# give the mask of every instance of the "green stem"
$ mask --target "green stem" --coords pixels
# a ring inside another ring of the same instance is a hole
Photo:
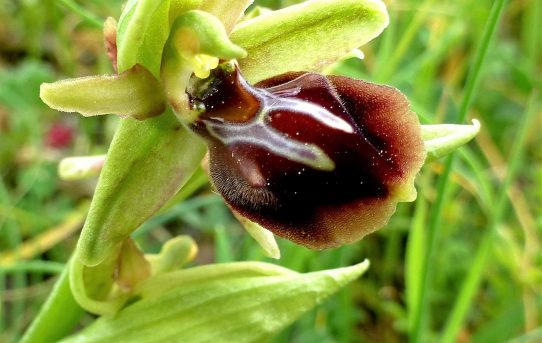
[[[48,298],[35,319],[20,341],[20,343],[54,342],[68,335],[79,322],[81,317],[84,313],[83,309],[79,306],[73,297],[70,289],[69,280],[69,262],[61,274]]]
[[[429,296],[433,256],[435,252],[440,231],[441,226],[442,213],[444,206],[447,202],[450,176],[454,163],[454,153],[445,160],[443,173],[439,179],[437,187],[437,198],[430,217],[429,228],[427,240],[427,249],[421,275],[422,281],[421,291],[419,293],[419,297],[417,310],[414,314],[413,322],[413,330],[411,333],[411,342],[421,342],[423,339],[424,327],[426,322],[429,317]],[[496,0],[493,5],[484,32],[481,42],[477,50],[473,66],[468,76],[465,89],[465,94],[460,107],[458,118],[459,123],[464,122],[478,86],[482,70],[489,48],[497,30],[506,0]]]

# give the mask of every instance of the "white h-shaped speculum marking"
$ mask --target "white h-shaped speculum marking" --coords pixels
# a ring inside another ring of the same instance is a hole
[[[266,116],[271,112],[279,110],[288,110],[300,115],[310,116],[314,120],[331,128],[348,133],[353,133],[354,129],[349,123],[322,107],[300,99],[282,98],[262,89],[254,90],[242,80],[246,89],[262,103],[257,115],[247,123],[228,123],[226,126],[222,120],[202,119],[209,133],[225,145],[242,144],[251,144],[265,149],[275,154],[292,161],[298,162],[315,169],[330,171],[335,168],[335,162],[317,145],[298,141],[279,132],[266,124]]]

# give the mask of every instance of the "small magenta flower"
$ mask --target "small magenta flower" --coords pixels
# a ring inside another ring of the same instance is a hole
[[[61,149],[69,147],[73,141],[74,137],[74,129],[71,127],[61,122],[56,122],[49,128],[46,134],[45,139],[45,144],[50,147],[57,149]]]
[[[260,82],[253,86],[247,83],[238,68],[230,64],[223,64],[206,79],[195,79],[189,90],[190,106],[201,113],[191,128],[206,139],[210,154],[210,174],[216,188],[232,208],[244,216],[283,237],[312,248],[327,248],[353,242],[385,225],[399,201],[411,201],[415,198],[414,179],[425,159],[425,149],[421,134],[421,127],[416,115],[410,111],[406,98],[396,89],[345,77],[299,72],[283,74]]]

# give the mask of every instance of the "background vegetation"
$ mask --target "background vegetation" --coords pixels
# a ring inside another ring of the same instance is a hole
[[[364,48],[365,60],[350,59],[337,66],[333,72],[392,85],[404,91],[424,123],[460,122],[477,117],[484,127],[477,140],[455,154],[454,158],[427,164],[418,179],[419,200],[411,204],[400,204],[388,227],[356,244],[318,253],[280,240],[283,258],[275,262],[300,272],[347,266],[369,257],[372,265],[368,273],[276,338],[275,342],[411,342],[456,341],[461,342],[542,341],[542,171],[541,48],[542,0],[491,1],[487,0],[387,0],[392,24],[379,38]],[[105,153],[118,120],[112,116],[84,119],[74,114],[63,114],[48,109],[38,98],[39,83],[70,77],[112,72],[102,44],[101,24],[106,16],[119,17],[121,0],[76,1],[71,0],[0,0],[0,342],[14,342],[34,317],[74,247],[96,181],[66,182],[58,179],[56,169],[61,157]],[[197,240],[200,250],[195,264],[243,260],[266,260],[255,242],[239,227],[218,196],[209,191],[204,175],[197,174],[191,196],[144,224],[133,236],[148,251],[156,251],[166,239],[179,234],[189,234]],[[268,7],[279,8],[295,1],[255,1]]]

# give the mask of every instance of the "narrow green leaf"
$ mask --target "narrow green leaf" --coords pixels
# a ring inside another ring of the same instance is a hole
[[[102,317],[78,334],[66,340],[66,342],[119,342],[148,341],[225,342],[264,342],[335,292],[364,273],[368,267],[367,261],[352,267],[305,274],[293,274],[270,276],[258,276],[203,280],[194,284],[183,284],[176,288],[151,298],[145,298],[125,308],[112,318]]]
[[[43,83],[40,88],[40,97],[51,108],[66,112],[77,112],[85,116],[91,116],[107,114],[114,114],[132,117],[143,120],[161,114],[165,109],[165,98],[160,82],[143,67],[136,65],[119,75],[109,75],[95,76],[64,80],[52,83]]]
[[[335,62],[348,53],[378,36],[388,24],[388,15],[384,3],[379,0],[343,0],[339,1],[317,0],[311,0],[298,5],[291,6],[238,24],[232,32],[230,37],[234,43],[248,50],[248,56],[239,61],[243,72],[250,82],[256,82],[269,77],[290,71],[321,71],[327,66]]]
[[[471,125],[442,124],[436,125],[422,125],[422,135],[427,153],[427,162],[432,161],[449,154],[461,146],[467,143],[475,137],[480,132],[480,124],[478,120],[473,120]]]

